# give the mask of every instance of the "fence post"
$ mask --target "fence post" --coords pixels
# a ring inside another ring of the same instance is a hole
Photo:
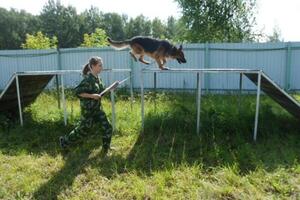
[[[210,46],[208,42],[206,42],[205,45],[204,60],[204,68],[207,69],[209,68],[210,64],[210,51],[209,53],[210,49],[209,50]],[[210,88],[210,74],[206,74],[206,76],[204,78],[204,86],[206,90],[207,93]]]
[[[58,106],[60,110],[61,108],[61,103],[62,99],[60,97],[59,91],[59,87],[62,86],[62,74],[60,79],[59,80],[58,75],[56,75],[56,79],[54,80],[56,80],[57,96]],[[58,46],[56,50],[57,52],[57,70],[62,70],[61,61],[61,53],[59,48]],[[66,126],[66,123],[65,124]]]
[[[134,88],[134,80],[135,74],[134,67],[133,58],[132,60],[131,56],[129,56],[129,65],[131,72],[131,79],[130,77],[132,84],[131,82],[132,91]]]
[[[59,48],[57,46],[57,68],[58,70],[62,70],[61,57],[61,53]]]
[[[286,62],[285,77],[285,87],[284,85],[285,90],[290,90],[290,86],[291,70],[291,44],[289,41],[286,46]]]

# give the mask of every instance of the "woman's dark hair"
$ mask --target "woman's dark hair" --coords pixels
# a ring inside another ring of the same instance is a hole
[[[100,63],[102,63],[102,58],[97,56],[93,57],[92,56],[89,60],[89,62],[85,65],[84,66],[82,72],[83,75],[87,75],[87,73],[91,71],[92,66],[96,65]]]

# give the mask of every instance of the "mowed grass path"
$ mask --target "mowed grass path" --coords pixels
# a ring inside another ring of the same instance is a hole
[[[140,99],[137,95],[131,109],[130,97],[117,91],[116,102],[117,125],[112,142],[116,150],[110,157],[100,157],[101,145],[101,135],[94,134],[72,147],[67,151],[61,151],[58,142],[58,137],[71,131],[80,115],[79,100],[67,94],[69,122],[65,127],[63,123],[63,113],[57,107],[55,96],[52,92],[44,92],[25,112],[25,127],[20,127],[17,122],[13,123],[1,115],[0,144],[0,199],[300,199],[300,122],[291,116],[279,106],[266,96],[262,96],[257,142],[252,141],[255,109],[255,95],[242,95],[240,107],[238,97],[233,95],[206,95],[202,97],[201,118],[201,133],[198,137],[196,133],[196,114],[195,95],[188,93],[167,93],[146,93],[145,132],[141,133]],[[102,102],[109,119],[111,116],[110,101],[106,97]]]

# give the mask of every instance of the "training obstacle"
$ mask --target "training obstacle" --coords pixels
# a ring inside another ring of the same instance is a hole
[[[256,96],[256,109],[255,114],[253,136],[253,140],[256,141],[257,137],[257,130],[258,124],[259,110],[261,90],[262,90],[276,102],[280,105],[290,113],[297,118],[300,119],[300,104],[292,97],[282,89],[269,77],[261,70],[249,69],[222,69],[218,68],[202,69],[173,69],[167,70],[151,69],[143,68],[140,73],[141,83],[141,110],[142,126],[142,130],[144,130],[144,74],[149,73],[154,73],[154,86],[156,89],[156,73],[192,73],[197,74],[197,103],[196,101],[197,109],[197,122],[196,131],[198,135],[200,132],[200,121],[201,99],[201,93],[202,89],[201,82],[203,74],[220,73],[236,73],[240,74],[239,85],[240,93],[242,90],[242,76],[244,75],[256,85],[257,85]]]
[[[64,80],[64,75],[71,74],[79,74],[83,71],[79,70],[57,70],[55,71],[35,71],[17,72],[13,74],[8,83],[0,95],[0,112],[8,112],[13,114],[13,116],[19,116],[21,126],[23,126],[23,109],[32,103],[44,89],[48,84],[55,76],[56,79],[56,86],[59,97],[59,87],[61,87],[61,99],[63,107],[64,117],[64,124],[67,125],[67,115],[65,95]],[[133,102],[133,91],[131,71],[130,69],[103,69],[104,72],[110,72],[110,82],[114,82],[114,73],[129,73],[130,81],[131,102]],[[115,107],[114,92],[115,91],[111,90],[112,114],[112,121],[113,129],[115,129]],[[58,105],[60,109],[60,96],[58,101]]]

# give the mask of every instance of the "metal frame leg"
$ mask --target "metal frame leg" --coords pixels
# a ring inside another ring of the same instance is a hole
[[[254,134],[253,138],[255,142],[257,138],[257,130],[258,124],[259,108],[260,100],[261,84],[261,70],[258,74],[257,87],[257,91],[256,106],[255,121],[254,130]]]
[[[116,127],[115,123],[116,119],[115,112],[115,101],[114,94],[114,90],[111,90],[110,95],[111,95],[111,99],[112,113],[112,123],[113,131],[115,131]],[[111,83],[114,79],[114,74],[112,71],[110,75]]]
[[[19,80],[18,75],[16,75],[16,85],[17,93],[18,105],[19,111],[20,123],[22,127],[23,125],[23,117],[22,112],[21,99],[20,95]]]
[[[130,78],[130,87],[131,101],[131,111],[133,108],[133,98],[134,100],[133,93],[133,83],[132,72],[131,71],[129,72]]]
[[[64,124],[67,125],[67,117],[66,102],[64,88],[64,81],[63,74],[59,75],[61,76],[61,82],[62,96],[63,107],[64,113]]]
[[[157,83],[156,85],[157,81],[157,74],[158,73],[154,72],[154,78],[153,76],[154,80],[153,79],[154,83],[153,81],[154,85],[154,107],[155,113],[157,109],[155,108],[157,108],[156,101],[156,93]]]
[[[198,136],[200,132],[200,119],[201,103],[201,89],[202,91],[201,86],[202,88],[201,83],[201,78],[202,74],[203,73],[199,72],[197,74],[197,99],[196,97],[197,101],[197,126],[196,131]]]
[[[59,81],[57,73],[55,76],[56,82],[57,95],[58,107],[60,110],[61,108],[60,96],[59,89]]]
[[[239,92],[238,107],[238,111],[240,115],[241,111],[241,99],[242,91],[242,87],[243,81],[242,83],[243,79],[243,73],[240,73],[239,86]]]
[[[142,125],[141,130],[142,128],[142,134],[144,131],[144,81],[143,76],[143,72],[141,69],[140,74],[141,72],[140,77],[141,87],[140,85],[141,89],[141,115]]]

